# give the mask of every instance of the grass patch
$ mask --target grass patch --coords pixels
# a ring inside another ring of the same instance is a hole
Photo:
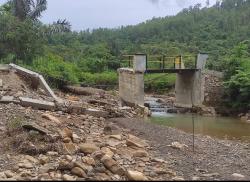
[[[162,93],[168,92],[174,88],[176,79],[176,74],[147,74],[144,79],[145,85],[145,91],[147,92]]]

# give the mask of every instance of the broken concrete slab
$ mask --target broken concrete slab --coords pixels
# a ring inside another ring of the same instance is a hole
[[[9,65],[4,64],[0,64],[0,71],[9,71]]]
[[[18,74],[27,76],[31,78],[32,79],[33,87],[40,87],[45,90],[47,94],[53,98],[57,102],[62,103],[63,101],[56,96],[47,83],[43,77],[43,76],[37,73],[27,69],[14,64],[9,64],[9,65],[11,68],[16,70]]]
[[[32,99],[31,98],[19,97],[20,101],[20,104],[23,106],[29,107],[30,106],[37,109],[52,110],[56,109],[55,108],[55,103],[53,102],[46,101],[42,100]]]
[[[39,79],[40,85],[50,96],[54,98],[56,102],[62,103],[63,102],[62,99],[60,99],[56,96],[47,83],[43,77],[44,76],[39,75]]]
[[[108,117],[109,113],[107,111],[103,111],[95,109],[86,109],[85,111],[85,115],[86,114],[96,117],[101,117],[105,118]]]
[[[31,130],[37,131],[42,134],[46,134],[46,135],[50,132],[45,128],[40,126],[34,123],[25,123],[21,126],[26,129]]]
[[[14,97],[12,96],[2,96],[0,100],[0,103],[9,103],[14,102]]]

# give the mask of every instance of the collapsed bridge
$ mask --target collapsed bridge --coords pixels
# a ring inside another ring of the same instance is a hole
[[[185,107],[190,108],[194,106],[201,106],[204,100],[204,89],[205,79],[202,73],[205,68],[206,62],[209,55],[205,54],[199,53],[196,58],[194,67],[185,67],[182,56],[172,57],[173,66],[169,67],[166,66],[166,60],[164,56],[158,61],[154,62],[160,62],[159,68],[152,68],[148,65],[153,62],[148,61],[148,56],[144,54],[127,55],[132,59],[129,63],[130,67],[132,64],[132,68],[122,68],[118,69],[119,75],[119,92],[122,105],[144,105],[144,74],[165,73],[176,73],[177,75],[175,86],[175,93],[176,99],[175,106],[180,107]]]

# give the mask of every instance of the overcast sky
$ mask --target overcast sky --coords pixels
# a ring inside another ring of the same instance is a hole
[[[168,15],[174,15],[183,9],[195,4],[201,3],[204,7],[206,0],[48,0],[48,9],[43,14],[41,20],[45,23],[51,23],[59,19],[66,19],[71,22],[73,30],[77,30],[77,31],[89,28],[91,29],[95,28],[104,27],[113,28],[118,27],[122,25],[133,25],[155,17],[164,17]],[[210,0],[210,5],[214,4],[216,0]],[[8,0],[0,0],[0,4],[7,1]]]

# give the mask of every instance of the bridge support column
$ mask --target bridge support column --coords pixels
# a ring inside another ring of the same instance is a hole
[[[175,106],[180,107],[185,107],[190,108],[193,106],[201,106],[204,100],[204,86],[205,80],[202,74],[201,70],[194,72],[187,72],[177,73],[177,75],[175,87],[175,91],[176,99]]]
[[[140,72],[134,72],[134,69],[122,68],[118,70],[119,74],[119,94],[122,106],[128,105],[126,106],[144,105],[144,73]]]
[[[146,67],[146,55],[142,54],[136,54],[138,55],[134,55],[133,64],[133,69],[127,68],[122,68],[118,69],[119,77],[119,94],[122,106],[128,105],[129,106],[141,105],[144,106],[144,74]]]
[[[204,99],[205,83],[205,79],[203,74],[202,73],[205,68],[206,60],[207,62],[208,55],[204,54],[198,54],[197,60],[196,67],[199,71],[184,71],[177,73],[177,76],[175,86],[175,91],[176,99],[175,106],[180,107],[186,107],[190,108],[193,106],[201,106],[203,103]]]

